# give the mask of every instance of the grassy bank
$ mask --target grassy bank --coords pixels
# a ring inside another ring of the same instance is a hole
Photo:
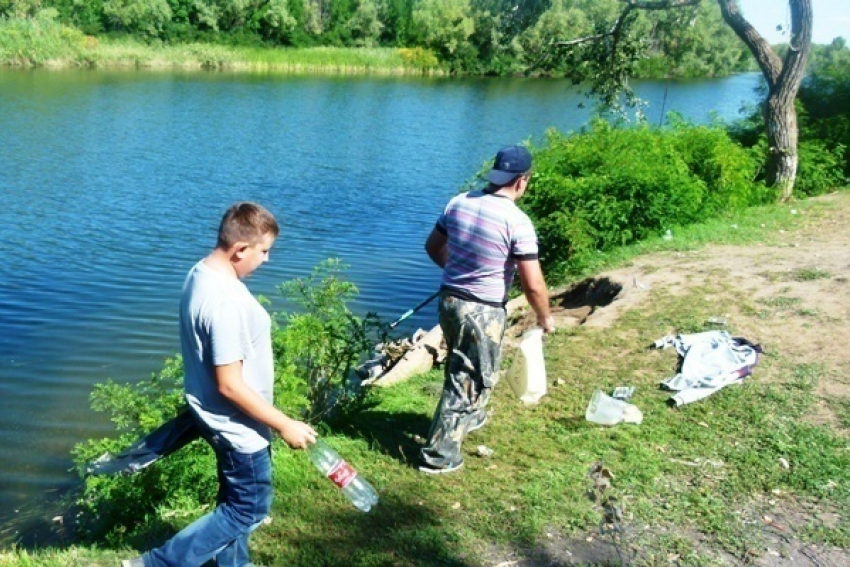
[[[130,38],[115,39],[86,36],[77,29],[63,25],[51,19],[0,19],[0,66],[68,68],[78,67],[99,68],[206,69],[210,70],[269,71],[291,73],[369,74],[388,75],[437,75],[442,73],[434,60],[428,58],[426,53],[416,49],[324,47],[306,48],[239,47],[199,43],[173,45],[141,42]]]
[[[825,400],[822,387],[847,375],[847,357],[804,357],[771,333],[795,320],[806,329],[842,329],[831,312],[808,309],[792,291],[793,281],[834,281],[836,286],[847,285],[845,276],[807,263],[786,271],[765,273],[766,281],[788,282],[779,296],[759,299],[744,292],[719,270],[695,274],[689,284],[668,288],[652,285],[639,308],[625,309],[608,328],[579,327],[557,331],[545,345],[550,392],[537,407],[519,406],[505,383],[496,390],[492,403],[493,417],[487,427],[471,435],[465,447],[466,467],[462,472],[432,479],[414,470],[419,436],[424,435],[441,386],[439,370],[382,391],[380,404],[326,438],[378,489],[382,503],[368,516],[357,512],[307,461],[303,452],[275,451],[277,497],[272,522],[254,534],[255,561],[260,564],[310,566],[447,565],[451,566],[568,564],[573,561],[616,563],[634,557],[644,565],[747,563],[776,550],[774,535],[791,538],[789,520],[777,520],[778,513],[797,518],[793,538],[820,548],[850,548],[850,455],[847,440],[846,397]],[[662,270],[663,262],[698,257],[709,243],[764,250],[764,258],[835,230],[849,216],[850,194],[836,199],[754,208],[723,219],[678,230],[672,240],[651,240],[607,255],[595,271],[638,265],[643,278]],[[691,406],[673,410],[665,404],[669,394],[658,390],[658,381],[675,373],[675,354],[645,348],[663,334],[707,330],[707,319],[720,314],[729,317],[728,331],[770,344],[752,378]],[[642,425],[605,428],[589,425],[582,416],[592,391],[626,384],[638,387],[634,401],[645,414]],[[0,566],[113,565],[133,550],[78,547],[66,550],[0,551]],[[623,532],[615,538],[597,531],[604,510],[588,498],[590,467],[601,460],[613,475],[611,490],[623,508]],[[203,511],[162,510],[150,529],[122,543],[143,550]],[[831,423],[811,419],[813,412],[826,403],[840,419]],[[476,457],[477,444],[494,450],[492,457]]]

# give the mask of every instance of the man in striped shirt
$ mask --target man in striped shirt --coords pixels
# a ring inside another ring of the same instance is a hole
[[[448,348],[443,392],[432,422],[427,444],[421,451],[421,471],[434,474],[456,471],[463,465],[461,446],[467,434],[483,426],[487,420],[486,405],[498,378],[501,343],[506,323],[505,305],[516,269],[529,304],[537,316],[537,322],[547,333],[553,330],[554,323],[550,313],[548,292],[539,262],[537,236],[529,217],[514,204],[525,193],[531,173],[532,157],[524,146],[509,146],[499,151],[487,176],[488,186],[484,189],[460,194],[451,199],[426,241],[425,248],[430,258],[443,269],[439,309],[440,323]]]

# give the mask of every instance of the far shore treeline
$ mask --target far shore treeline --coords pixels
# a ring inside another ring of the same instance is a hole
[[[565,76],[570,61],[553,56],[551,42],[591,35],[615,19],[623,3],[613,0],[63,0],[0,0],[0,64],[30,66],[36,65],[97,66],[124,65],[159,66],[180,64],[214,68],[332,68],[349,72],[384,71],[492,75],[527,74]],[[704,1],[690,10],[643,12],[637,15],[639,33],[651,50],[638,66],[637,77],[697,77],[720,76],[755,68],[748,51],[722,19],[717,4]],[[305,58],[288,58],[267,53],[295,47]]]

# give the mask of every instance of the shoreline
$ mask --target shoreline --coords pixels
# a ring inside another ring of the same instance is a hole
[[[261,63],[246,61],[218,61],[214,62],[197,60],[174,61],[166,59],[137,60],[130,58],[89,63],[67,58],[55,58],[36,63],[22,61],[14,62],[0,62],[0,69],[11,70],[93,70],[184,71],[244,72],[273,73],[300,75],[358,75],[440,77],[448,76],[448,73],[435,69],[426,70],[403,67],[387,67],[367,65],[294,63]]]

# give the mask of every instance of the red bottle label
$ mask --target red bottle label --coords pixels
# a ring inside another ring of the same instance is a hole
[[[330,480],[339,487],[342,488],[346,486],[355,478],[357,473],[354,470],[346,461],[340,460],[328,473],[327,475]]]

